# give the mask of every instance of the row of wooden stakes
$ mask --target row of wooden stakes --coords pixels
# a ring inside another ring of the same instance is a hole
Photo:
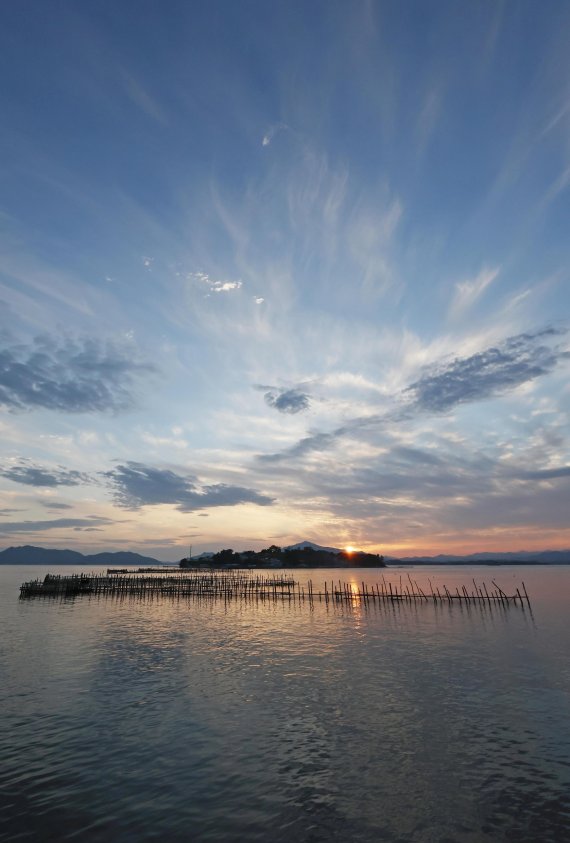
[[[44,579],[23,583],[19,591],[22,598],[41,597],[116,596],[153,596],[192,597],[222,599],[246,598],[335,603],[429,603],[438,604],[458,602],[462,604],[495,604],[505,606],[519,604],[531,608],[529,596],[522,581],[522,593],[517,586],[515,594],[509,595],[493,580],[490,590],[484,582],[479,585],[472,579],[473,587],[456,586],[454,593],[445,586],[434,586],[428,578],[429,590],[424,590],[408,573],[406,581],[399,577],[399,583],[388,582],[383,574],[382,581],[373,584],[362,582],[325,581],[316,591],[312,580],[308,581],[306,588],[285,573],[261,574],[252,575],[251,571],[193,572],[172,574],[128,573],[122,572],[99,574],[46,575]]]
[[[473,578],[473,589],[469,590],[465,585],[457,586],[454,594],[444,585],[435,587],[430,580],[428,593],[408,574],[408,582],[403,582],[401,576],[399,585],[387,582],[382,575],[382,582],[370,585],[363,582],[359,584],[338,582],[329,584],[325,582],[324,594],[316,593],[318,597],[324,596],[325,600],[353,600],[414,603],[423,602],[436,604],[457,601],[462,604],[485,603],[493,603],[505,606],[519,603],[522,608],[526,603],[530,609],[530,600],[524,582],[521,583],[523,594],[517,586],[515,595],[507,595],[493,579],[490,591],[484,581],[479,586]],[[313,583],[309,582],[310,589]]]

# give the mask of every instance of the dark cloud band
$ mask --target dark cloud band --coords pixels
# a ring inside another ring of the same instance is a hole
[[[41,521],[0,522],[0,535],[7,534],[24,534],[32,532],[42,532],[46,530],[59,529],[72,529],[76,531],[90,531],[116,523],[111,519],[95,516],[91,516],[86,518],[63,518]]]
[[[133,357],[133,350],[92,338],[56,340],[50,337],[37,337],[32,344],[0,348],[0,405],[14,411],[45,409],[70,413],[121,411],[128,409],[135,403],[133,393],[135,382],[142,374],[151,372],[153,368]]]
[[[128,462],[103,474],[114,490],[115,502],[120,506],[131,509],[137,509],[143,506],[169,504],[176,506],[179,511],[190,512],[218,506],[233,506],[244,503],[252,503],[262,506],[271,505],[274,499],[247,488],[222,484],[200,486],[194,477],[181,475],[170,470],[153,468],[137,462]]]
[[[547,344],[545,339],[559,336],[560,332],[552,328],[541,332],[514,336],[495,347],[490,348],[466,358],[457,358],[450,363],[441,365],[433,372],[428,372],[405,390],[405,396],[412,398],[412,407],[418,411],[438,413],[445,412],[459,405],[487,399],[503,394],[525,383],[552,372],[562,358],[568,358],[568,353]]]
[[[60,467],[54,470],[49,470],[22,460],[19,464],[8,468],[0,468],[0,475],[14,482],[37,487],[75,486],[84,483],[92,482],[87,474],[74,470],[70,470]]]

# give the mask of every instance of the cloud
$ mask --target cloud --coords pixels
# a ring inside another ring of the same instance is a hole
[[[64,518],[42,521],[0,522],[0,535],[5,534],[23,534],[31,532],[42,532],[46,530],[59,529],[90,530],[95,527],[107,526],[116,523],[111,519],[95,516],[90,516],[86,518]]]
[[[539,139],[541,139],[547,135],[558,126],[560,122],[570,115],[570,100],[567,100],[552,118],[548,122],[539,135]]]
[[[496,347],[490,348],[466,358],[457,358],[450,363],[441,365],[433,374],[427,373],[404,391],[412,400],[411,408],[417,411],[438,413],[445,412],[461,404],[484,400],[500,395],[521,385],[551,372],[562,359],[568,359],[570,354],[542,343],[543,339],[561,334],[556,329],[548,329],[534,334],[522,334],[509,338]]]
[[[242,280],[236,281],[212,281],[210,287],[215,292],[226,292],[239,289],[242,287]]]
[[[546,340],[566,334],[566,330],[549,328],[542,331],[517,335],[506,339],[500,344],[465,358],[456,358],[450,362],[442,362],[409,386],[399,395],[394,395],[395,406],[387,412],[352,418],[330,432],[313,432],[293,445],[279,452],[259,455],[257,459],[263,463],[271,463],[287,461],[332,448],[340,438],[360,436],[367,430],[376,430],[400,424],[418,415],[441,414],[463,404],[490,399],[553,371],[560,362],[570,358],[570,352],[546,344]]]
[[[492,485],[490,474],[491,462],[480,457],[468,459],[461,453],[457,454],[442,449],[437,456],[429,449],[418,447],[401,447],[387,435],[384,440],[383,452],[365,461],[354,461],[343,470],[342,479],[343,498],[347,511],[364,513],[373,512],[380,502],[393,504],[397,501],[421,507],[428,505],[429,501],[450,498],[465,494],[467,479],[469,494],[473,495],[490,489]],[[341,508],[341,501],[338,497],[339,476],[337,467],[333,465],[312,473],[310,479],[313,488],[308,493],[329,500],[334,507]]]
[[[399,542],[413,530],[448,534],[450,530],[485,529],[503,524],[522,525],[540,523],[561,526],[567,523],[567,498],[565,491],[570,480],[570,466],[547,469],[528,470],[528,452],[517,466],[505,463],[498,451],[487,452],[428,433],[419,435],[429,447],[401,446],[398,434],[383,433],[381,451],[365,460],[352,459],[340,464],[322,458],[317,471],[297,473],[302,485],[302,493],[311,506],[329,514],[334,520],[347,519],[352,528],[359,523],[363,535],[377,535],[382,541]]]
[[[13,514],[13,513],[23,511],[23,509],[17,508],[0,508],[0,517],[2,517]]]
[[[421,108],[418,115],[417,130],[417,144],[420,152],[424,151],[435,129],[442,107],[442,88],[441,84],[433,84],[427,91]]]
[[[273,139],[278,132],[288,130],[289,128],[286,124],[282,123],[278,123],[271,126],[263,136],[262,141],[262,146],[266,147],[270,145]]]
[[[133,388],[136,380],[141,374],[153,371],[153,367],[134,359],[132,346],[126,347],[92,338],[83,338],[58,340],[45,336],[38,336],[30,345],[17,345],[0,349],[0,405],[14,411],[45,409],[70,413],[124,411],[134,406]]]
[[[87,474],[73,470],[68,470],[62,467],[52,470],[48,470],[33,464],[26,460],[21,460],[19,464],[9,468],[0,469],[0,475],[17,483],[39,487],[74,486],[93,481]],[[67,507],[63,503],[60,508]]]
[[[391,287],[396,286],[398,275],[394,258],[395,236],[405,209],[397,196],[380,203],[364,203],[355,207],[347,233],[349,250],[360,274],[363,290],[379,295],[384,295]],[[403,288],[403,281],[400,281],[398,296]]]
[[[229,280],[217,280],[212,278],[206,273],[199,271],[200,272],[189,273],[189,277],[193,278],[208,287],[212,291],[216,293],[230,292],[241,289],[243,285],[242,279],[233,281]]]
[[[280,412],[288,414],[296,414],[309,409],[310,403],[309,395],[295,388],[289,389],[273,389],[265,393],[264,398],[267,404]]]
[[[165,437],[155,436],[152,434],[144,431],[141,435],[141,440],[155,448],[167,447],[174,448],[178,450],[185,450],[188,446],[188,442],[180,437]]]
[[[347,431],[345,428],[340,428],[332,433],[315,433],[303,438],[289,448],[282,451],[270,454],[263,454],[258,456],[258,460],[267,463],[272,463],[290,460],[306,456],[312,452],[321,451],[333,447],[337,438]]]
[[[469,280],[458,282],[455,286],[455,293],[449,308],[448,314],[450,319],[457,319],[463,316],[466,311],[470,309],[499,274],[499,268],[484,268],[473,280]]]
[[[195,477],[180,475],[170,470],[154,468],[137,462],[129,462],[103,474],[113,488],[115,501],[119,506],[135,510],[143,506],[167,504],[174,505],[180,512],[191,512],[212,507],[233,506],[244,503],[252,503],[263,506],[272,504],[274,500],[251,489],[223,484],[198,485]]]
[[[51,511],[62,510],[66,510],[73,509],[73,506],[69,504],[57,502],[53,502],[49,501],[39,501],[40,504],[46,508]]]
[[[559,479],[569,477],[570,479],[570,466],[561,466],[556,468],[544,469],[540,469],[533,471],[524,472],[524,479],[539,480],[537,481],[546,480]]]
[[[417,465],[438,466],[443,462],[437,455],[424,449],[406,446],[395,446],[392,451],[393,455],[402,462]]]
[[[544,196],[541,204],[543,208],[555,200],[560,193],[567,189],[570,184],[570,166],[567,167],[549,187]]]
[[[162,125],[166,125],[168,122],[162,109],[158,103],[148,92],[130,73],[123,71],[123,83],[125,91],[130,100],[137,106],[147,115]]]
[[[528,420],[529,427],[536,432],[530,447],[516,441],[511,453],[511,440],[495,437],[492,424],[481,443],[456,435],[455,423],[440,417],[432,423],[410,413],[406,422],[397,425],[376,423],[367,436],[356,436],[354,428],[346,428],[346,435],[341,444],[335,436],[324,434],[307,437],[287,452],[256,463],[256,470],[286,482],[279,499],[282,506],[302,498],[307,517],[332,526],[342,534],[344,529],[368,542],[397,544],[427,536],[435,548],[440,541],[448,541],[452,531],[457,536],[470,528],[483,531],[481,537],[471,536],[464,540],[478,545],[479,539],[491,540],[484,531],[487,526],[549,524],[566,527],[570,467],[564,437],[556,437],[557,426],[538,437],[532,420]],[[339,444],[338,453],[330,449]]]

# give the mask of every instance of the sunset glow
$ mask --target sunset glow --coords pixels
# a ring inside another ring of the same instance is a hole
[[[259,549],[308,539],[323,546],[397,555],[570,548],[570,353],[569,136],[567,18],[564,4],[523,4],[513,28],[502,3],[428,4],[419,16],[395,3],[298,4],[278,2],[259,18],[245,4],[176,3],[168,13],[125,0],[108,15],[92,2],[66,4],[61,27],[43,9],[37,20],[28,4],[4,3],[2,53],[10,78],[0,95],[8,141],[2,159],[0,301],[0,547],[29,544],[83,550],[134,550],[166,561],[221,548]]]

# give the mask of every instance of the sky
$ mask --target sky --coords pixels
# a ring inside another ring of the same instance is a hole
[[[223,547],[254,550],[303,540],[394,555],[570,548],[570,97],[569,6],[568,2],[444,2],[274,1],[22,0],[0,6],[0,547],[27,544],[83,550],[134,550],[166,561]]]

